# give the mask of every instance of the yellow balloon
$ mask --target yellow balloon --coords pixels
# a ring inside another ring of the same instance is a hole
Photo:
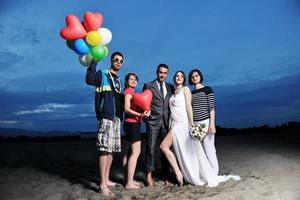
[[[94,46],[98,45],[101,41],[101,38],[98,32],[96,31],[91,31],[87,33],[86,38],[87,43],[93,46]]]

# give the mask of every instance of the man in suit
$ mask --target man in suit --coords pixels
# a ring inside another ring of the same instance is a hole
[[[159,64],[156,71],[157,78],[150,82],[144,84],[143,90],[149,89],[153,92],[153,97],[150,108],[151,112],[150,116],[147,118],[145,120],[147,132],[146,147],[146,158],[147,182],[147,186],[153,187],[152,173],[155,169],[154,163],[155,148],[157,145],[158,140],[162,141],[167,134],[169,125],[169,100],[171,96],[174,91],[174,86],[166,82],[167,76],[169,70],[167,64]],[[169,172],[169,164],[167,160],[163,154],[161,154],[162,175],[168,176]]]

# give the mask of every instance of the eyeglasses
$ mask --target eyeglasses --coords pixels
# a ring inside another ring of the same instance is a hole
[[[116,58],[111,61],[116,62],[120,62],[122,64],[123,63],[123,59],[120,59]]]

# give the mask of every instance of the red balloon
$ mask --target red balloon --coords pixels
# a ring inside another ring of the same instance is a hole
[[[86,31],[79,20],[75,15],[70,15],[66,16],[66,27],[62,29],[60,33],[61,37],[67,40],[73,40],[80,39],[85,37],[87,33]]]
[[[99,13],[95,13],[95,14],[91,12],[86,12],[84,15],[84,25],[87,32],[93,31],[97,31],[101,26],[103,21],[103,18],[101,14]]]
[[[146,90],[141,93],[135,93],[133,96],[133,102],[145,111],[149,111],[150,109],[150,107],[152,100],[153,95],[151,90],[148,89]]]

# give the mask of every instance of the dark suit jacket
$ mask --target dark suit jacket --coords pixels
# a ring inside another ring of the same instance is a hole
[[[151,126],[155,126],[159,124],[161,120],[163,120],[165,124],[165,125],[168,129],[169,119],[169,111],[170,113],[169,106],[169,100],[174,91],[174,86],[170,84],[165,82],[166,90],[167,88],[167,93],[164,99],[161,95],[159,91],[159,88],[155,79],[152,81],[144,84],[143,91],[147,89],[151,90],[153,94],[153,97],[150,108],[151,110],[151,114],[149,118],[145,119],[145,123]]]

